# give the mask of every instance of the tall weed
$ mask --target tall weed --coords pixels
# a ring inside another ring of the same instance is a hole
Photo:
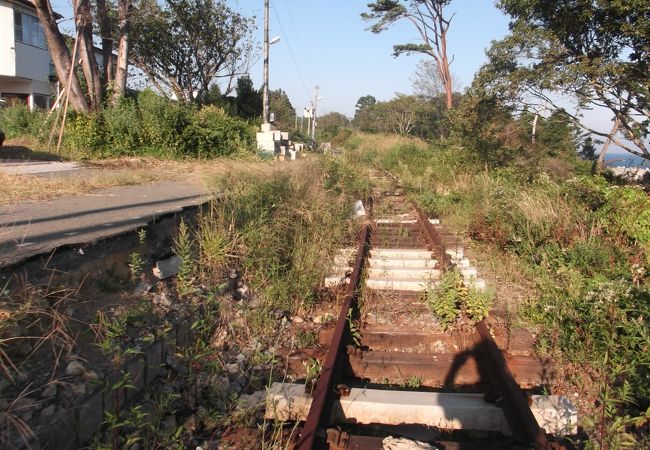
[[[344,177],[332,178],[326,174],[337,173],[340,168],[333,168],[334,161],[325,160],[321,162],[299,162],[289,170],[279,169],[265,174],[240,172],[220,180],[225,193],[223,201],[216,206],[218,215],[223,218],[223,224],[235,233],[237,260],[241,271],[255,294],[258,307],[249,314],[249,326],[261,334],[269,334],[277,329],[276,318],[286,314],[293,314],[300,309],[308,309],[319,298],[315,288],[330,267],[322,262],[330,260],[336,249],[345,241],[351,239],[351,207],[354,196],[347,191],[348,187],[359,183]]]

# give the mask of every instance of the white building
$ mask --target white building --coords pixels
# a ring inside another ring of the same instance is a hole
[[[30,0],[0,0],[0,97],[10,100],[19,99],[27,104],[31,110],[33,107],[50,108],[52,92],[50,77],[54,72],[43,29],[37,17],[36,9]]]

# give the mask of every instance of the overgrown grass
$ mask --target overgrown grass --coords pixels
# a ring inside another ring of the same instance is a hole
[[[248,316],[251,328],[269,332],[275,327],[275,318],[285,315],[295,314],[298,310],[311,307],[317,299],[315,288],[329,268],[326,263],[343,241],[350,240],[352,231],[350,217],[353,198],[366,194],[367,186],[357,181],[357,177],[340,162],[329,160],[323,164],[312,162],[303,162],[289,170],[280,169],[261,176],[254,172],[232,174],[221,179],[225,197],[216,208],[225,232],[229,232],[236,243],[237,264],[256,296],[258,307]]]
[[[526,300],[518,306],[518,315],[538,329],[540,351],[554,355],[560,365],[577,368],[571,381],[586,400],[581,405],[592,440],[590,445],[596,448],[611,448],[632,443],[647,431],[650,400],[650,199],[641,188],[613,185],[600,175],[584,175],[584,167],[579,164],[570,171],[563,170],[563,176],[523,170],[519,167],[491,167],[482,163],[475,152],[453,143],[428,147],[394,141],[380,150],[361,134],[349,138],[349,161],[366,161],[397,174],[407,191],[428,212],[442,217],[445,223],[480,244],[483,250],[517,265],[517,271],[526,275],[532,287]],[[442,318],[452,324],[456,316],[441,310]]]

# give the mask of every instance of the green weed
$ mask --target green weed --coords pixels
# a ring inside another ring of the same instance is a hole
[[[181,260],[180,270],[176,277],[176,285],[179,296],[184,296],[195,292],[192,282],[192,278],[196,271],[196,264],[194,248],[194,243],[189,230],[183,219],[180,220],[177,237],[175,238],[173,248],[175,253]]]
[[[318,341],[318,337],[316,332],[312,330],[304,330],[298,334],[296,342],[299,348],[308,348],[312,347],[316,345]]]
[[[413,389],[418,389],[422,386],[423,382],[422,378],[418,376],[414,375],[405,380],[402,384],[403,387]]]
[[[130,256],[130,261],[129,266],[131,281],[135,282],[139,279],[143,272],[144,265],[144,261],[141,255],[137,252],[133,252]]]
[[[351,337],[353,342],[355,346],[359,347],[361,344],[361,333],[357,323],[353,320],[352,315],[352,309],[349,309],[347,316],[347,321],[350,332]]]
[[[438,319],[444,330],[452,327],[464,314],[473,324],[483,319],[488,315],[493,299],[493,294],[466,287],[463,281],[462,275],[456,270],[451,270],[444,273],[436,286],[425,291],[425,297],[434,314]]]

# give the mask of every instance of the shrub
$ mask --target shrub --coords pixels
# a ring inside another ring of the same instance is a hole
[[[138,109],[141,119],[139,126],[142,136],[142,141],[145,147],[155,149],[159,152],[163,151],[181,156],[180,148],[183,132],[191,122],[195,110],[194,106],[171,101],[147,89],[139,94],[137,98]]]
[[[650,246],[650,198],[642,189],[633,187],[610,187],[608,198],[611,204],[612,216],[612,221],[628,239],[639,244],[646,247]]]
[[[81,158],[101,155],[106,143],[105,127],[102,125],[103,121],[101,115],[97,114],[85,115],[83,114],[71,113],[66,120],[64,139],[65,146]]]
[[[38,137],[45,122],[46,114],[40,110],[30,111],[26,106],[18,105],[0,109],[0,129],[4,131],[6,138],[14,138],[22,136],[29,136]]]
[[[253,127],[243,120],[227,115],[224,110],[214,106],[205,106],[194,114],[191,124],[184,131],[181,138],[184,155],[201,158],[211,158],[219,156],[226,156],[238,153],[251,153],[255,147],[255,136]]]
[[[131,98],[122,98],[116,106],[102,111],[102,116],[105,126],[106,134],[109,141],[107,148],[96,149],[101,155],[112,156],[137,154],[143,142],[142,123],[136,102]]]

